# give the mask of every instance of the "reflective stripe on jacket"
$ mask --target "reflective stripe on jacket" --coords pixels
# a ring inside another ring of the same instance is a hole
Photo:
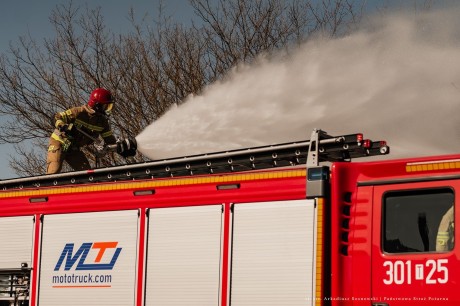
[[[68,137],[71,141],[73,145],[82,146],[93,143],[93,138],[97,138],[101,136],[106,144],[113,144],[117,142],[110,127],[108,119],[105,115],[97,113],[86,105],[78,107],[75,107],[55,114],[55,127],[59,128],[62,124],[73,125],[69,132],[66,132],[67,136],[60,135],[61,138]],[[83,131],[85,133],[81,133],[79,130]],[[88,134],[91,138],[84,134]]]

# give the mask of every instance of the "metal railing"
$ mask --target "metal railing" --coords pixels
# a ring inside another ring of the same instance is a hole
[[[17,269],[0,269],[0,306],[29,306],[30,273],[31,269],[26,265],[21,268]]]
[[[54,186],[133,180],[186,176],[223,173],[299,165],[307,165],[307,158],[314,156],[316,162],[348,161],[354,158],[389,154],[389,148],[384,141],[372,141],[364,138],[361,133],[336,136],[332,136],[321,130],[314,130],[312,136],[316,139],[295,142],[226,151],[167,159],[127,165],[55,174],[4,180],[0,181],[0,190],[6,191],[10,190]],[[315,150],[309,147],[313,144]]]

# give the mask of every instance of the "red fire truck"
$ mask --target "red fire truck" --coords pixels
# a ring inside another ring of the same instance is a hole
[[[411,305],[460,305],[460,295],[457,291],[460,249],[454,244],[454,229],[456,190],[460,188],[460,155],[393,160],[349,162],[355,158],[388,154],[389,148],[385,142],[367,140],[360,134],[333,136],[316,129],[309,140],[283,144],[161,160],[92,170],[5,180],[0,182],[0,305],[108,305],[247,306],[342,305],[390,306]]]

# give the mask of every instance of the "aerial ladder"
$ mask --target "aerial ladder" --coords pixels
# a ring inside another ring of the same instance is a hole
[[[307,169],[314,169],[324,162],[349,161],[355,158],[389,154],[390,149],[385,141],[373,141],[369,139],[365,139],[362,133],[332,136],[320,129],[314,129],[309,140],[255,147],[226,151],[136,163],[126,165],[63,173],[11,179],[0,181],[0,190],[11,190],[81,184],[136,180],[141,180],[214,174],[266,169],[293,166],[306,165]]]

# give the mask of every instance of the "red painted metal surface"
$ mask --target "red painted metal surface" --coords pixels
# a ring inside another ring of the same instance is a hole
[[[455,288],[460,281],[455,271],[459,269],[460,255],[456,248],[449,253],[416,253],[386,254],[381,250],[382,208],[382,202],[386,192],[402,190],[415,190],[435,188],[451,188],[454,192],[460,188],[460,155],[443,156],[362,163],[336,163],[331,168],[331,181],[330,216],[331,238],[330,242],[331,256],[331,305],[369,305],[373,303],[386,303],[390,305],[459,305],[460,296]],[[404,266],[404,272],[398,271],[393,273],[406,273],[404,280],[397,284],[386,285],[383,280],[389,278],[388,274],[390,266]],[[425,278],[430,277],[425,272],[424,279],[415,281],[414,276],[415,265],[424,266],[429,273],[433,272],[430,285]],[[446,272],[449,276],[449,281],[444,284]],[[459,205],[458,197],[455,197],[455,208]],[[460,217],[460,210],[456,209],[456,218]]]
[[[139,238],[138,253],[136,305],[143,305],[145,275],[146,211],[150,208],[189,206],[212,204],[224,204],[221,285],[221,306],[227,306],[229,298],[229,268],[230,208],[232,203],[251,202],[258,202],[282,200],[301,199],[305,197],[305,175],[284,178],[248,180],[243,181],[223,179],[216,183],[192,183],[180,186],[170,186],[150,188],[138,188],[138,190],[148,189],[155,190],[152,195],[135,196],[132,188],[123,189],[123,184],[118,184],[120,190],[98,191],[84,191],[84,185],[73,188],[64,187],[49,188],[50,192],[45,192],[41,189],[36,191],[30,191],[32,195],[15,197],[13,193],[9,192],[9,197],[0,199],[0,217],[11,216],[34,215],[36,220],[34,234],[33,267],[39,266],[41,227],[40,216],[45,214],[89,212],[138,209],[140,214],[139,225]],[[30,305],[37,305],[39,271],[35,268],[31,272],[32,283]],[[239,189],[221,190],[216,189],[218,185],[229,185],[238,183]],[[31,198],[35,199],[47,197],[47,202],[30,203]]]
[[[137,306],[143,305],[143,290],[145,274],[146,210],[152,208],[220,204],[224,204],[221,285],[221,306],[228,306],[229,294],[229,244],[231,227],[230,214],[231,203],[258,202],[303,199],[306,195],[306,182],[305,173],[284,177],[278,177],[251,179],[247,177],[243,180],[233,173],[208,176],[219,179],[212,182],[206,182],[207,176],[199,177],[196,183],[166,184],[164,186],[124,188],[124,183],[99,183],[98,186],[119,186],[120,189],[83,191],[84,185],[38,189],[26,195],[19,195],[22,191],[3,193],[8,196],[0,199],[0,217],[32,215],[36,218],[34,233],[33,266],[37,267],[39,263],[41,225],[39,216],[46,214],[139,209],[141,217],[139,225],[139,253],[136,301]],[[417,185],[410,180],[422,180],[435,177],[452,176],[451,180],[458,180],[455,176],[460,174],[460,165],[455,164],[460,160],[460,155],[373,162],[335,163],[331,165],[330,198],[325,200],[328,234],[330,238],[326,240],[328,274],[324,276],[326,291],[331,297],[330,305],[370,305],[369,299],[375,290],[384,291],[376,275],[382,275],[382,258],[372,257],[380,250],[372,241],[377,239],[380,216],[373,209],[379,197],[375,195],[375,186],[395,184],[402,188],[411,188]],[[31,305],[37,305],[38,270],[32,269]],[[251,172],[244,175],[268,174],[298,171],[302,168]],[[459,268],[459,255],[457,251],[449,255],[451,265],[449,269],[453,271]],[[415,294],[415,290],[426,290],[422,287],[401,286],[396,289],[409,294]],[[458,296],[455,286],[437,287],[449,291],[452,299]],[[155,190],[152,195],[134,196],[134,190]],[[219,190],[216,186],[238,184],[238,189]],[[30,203],[30,198],[48,197],[46,202]],[[420,260],[419,255],[405,257],[414,261]],[[155,182],[175,181],[173,179],[162,179]],[[429,181],[426,186],[437,185]],[[439,166],[422,168],[434,164]],[[452,301],[444,305],[455,305]],[[455,188],[460,187],[455,181]],[[413,168],[421,165],[419,169]]]

